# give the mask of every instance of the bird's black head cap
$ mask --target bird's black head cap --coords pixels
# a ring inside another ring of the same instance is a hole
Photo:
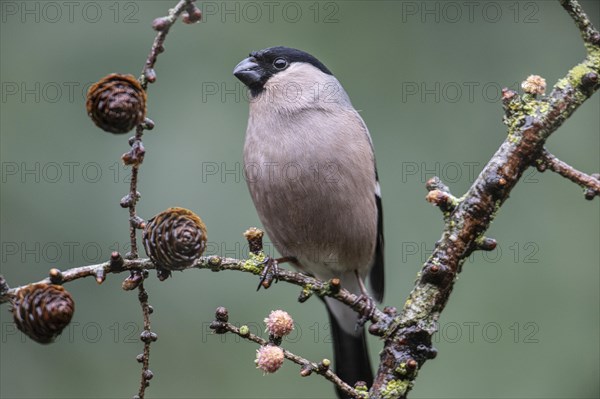
[[[234,75],[250,88],[252,94],[257,96],[264,88],[264,84],[274,75],[285,70],[292,64],[298,62],[302,62],[312,65],[324,73],[329,75],[333,75],[329,69],[315,57],[303,51],[297,49],[281,46],[276,46],[257,51],[251,52],[247,58],[238,64],[234,71]]]

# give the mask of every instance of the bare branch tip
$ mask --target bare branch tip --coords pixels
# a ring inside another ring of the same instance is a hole
[[[249,246],[250,252],[256,254],[260,253],[263,249],[263,240],[264,232],[256,227],[252,227],[243,232],[244,236],[248,242]]]
[[[104,272],[104,267],[100,266],[101,267],[96,268],[94,272],[96,281],[99,285],[103,283],[105,281],[106,277],[105,270]]]
[[[548,169],[575,183],[584,188],[584,195],[587,200],[591,200],[600,194],[600,174],[596,174],[588,175],[574,168],[556,157],[544,148],[534,162],[537,169],[542,172]]]
[[[426,182],[426,189],[429,191],[437,190],[442,191],[448,193],[450,193],[450,189],[443,183],[439,177],[435,176],[434,176]]]
[[[486,237],[482,237],[482,238],[476,241],[476,249],[486,251],[490,251],[494,250],[497,246],[497,241],[494,239]]]
[[[572,18],[579,29],[584,42],[593,46],[597,46],[600,45],[600,33],[595,28],[587,15],[577,0],[559,0],[563,7]]]
[[[439,207],[443,212],[453,211],[459,203],[458,199],[447,192],[437,189],[433,189],[427,194],[425,200],[434,205]]]
[[[51,268],[49,271],[49,278],[52,284],[56,284],[59,285],[63,283],[64,277],[61,271],[57,268]]]

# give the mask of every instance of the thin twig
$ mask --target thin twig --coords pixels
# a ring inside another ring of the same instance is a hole
[[[340,287],[336,287],[331,281],[325,282],[300,272],[279,268],[277,279],[302,287],[302,296],[307,299],[310,295],[327,296],[335,298],[356,310],[363,313],[368,309],[369,304],[365,301],[358,301],[359,297]],[[78,267],[61,271],[63,284],[88,277],[96,277],[99,271],[105,276],[109,274],[117,274],[128,271],[142,272],[146,270],[156,269],[156,265],[148,259],[139,259],[123,259],[118,267],[111,267],[112,262],[108,261],[103,263]],[[257,276],[261,275],[264,265],[262,255],[251,255],[250,259],[244,260],[214,256],[203,256],[185,269],[207,269],[213,271],[220,271],[229,270],[250,273]],[[44,283],[51,284],[50,278],[46,278],[37,282],[11,288],[7,290],[4,296],[0,296],[0,303],[8,302],[10,296],[15,295],[18,291],[27,287],[32,284]],[[390,316],[381,311],[376,309],[371,316],[370,320],[374,322],[387,321]]]
[[[344,392],[354,398],[359,398],[363,397],[352,387],[346,383],[336,374],[328,368],[320,367],[317,363],[311,362],[304,358],[289,351],[282,348],[285,358],[302,367],[303,370],[310,369],[310,371],[321,375],[335,385]],[[264,346],[268,344],[268,341],[252,333],[242,334],[239,328],[227,322],[218,321],[214,321],[211,329],[220,330],[218,333],[225,331],[238,335],[242,338],[258,344]]]
[[[540,171],[544,171],[545,169],[549,169],[555,172],[580,186],[585,189],[593,192],[592,198],[596,195],[600,195],[600,179],[586,174],[577,170],[571,166],[557,158],[545,149],[543,149],[536,161],[536,166]]]
[[[581,6],[577,1],[571,0],[559,0],[564,9],[568,12],[576,24],[585,43],[594,46],[598,46],[600,43],[600,34],[594,27],[587,15],[583,10]]]
[[[142,147],[140,163],[135,163],[132,167],[129,195],[129,226],[131,250],[126,256],[129,260],[138,258],[137,229],[144,227],[143,221],[137,214],[136,207],[139,197],[137,188],[139,169],[143,160],[144,152],[142,143],[143,131],[153,127],[153,122],[147,119],[144,123],[137,126],[135,135],[130,142],[132,151]],[[164,51],[164,42],[171,27],[185,10],[190,8],[194,0],[180,0],[174,8],[170,10],[168,16],[160,18],[161,26],[156,25],[156,19],[153,24],[158,31],[143,68],[139,80],[143,90],[147,92],[148,84],[156,81],[156,75],[154,68],[159,54]],[[150,347],[152,340],[146,338],[144,345],[140,387],[138,395],[140,399],[144,398],[146,388],[152,375],[149,368]],[[148,302],[148,295],[142,283],[138,287],[139,293],[138,297],[143,311],[144,328],[150,335],[150,314]],[[134,277],[133,270],[130,276]]]
[[[143,399],[145,394],[145,390],[149,383],[149,381],[153,375],[149,369],[150,346],[153,339],[144,339],[144,347],[142,357],[142,370],[140,386],[138,395],[140,399]],[[142,282],[138,287],[138,293],[139,301],[142,307],[143,315],[144,332],[151,337],[150,307],[148,303],[148,295]]]
[[[154,67],[158,59],[158,55],[164,52],[164,43],[172,25],[174,24],[184,11],[190,7],[195,0],[180,0],[174,8],[170,10],[168,16],[157,18],[155,22],[160,20],[161,24],[153,42],[152,46],[142,69],[142,73],[139,79],[141,86],[147,92],[149,83],[155,82],[156,78]],[[130,201],[128,202],[130,227],[130,236],[131,250],[128,258],[133,259],[138,257],[138,251],[136,235],[136,231],[140,226],[137,219],[136,206],[139,196],[137,190],[139,168],[141,163],[132,166],[129,194]],[[137,142],[141,143],[144,130],[151,128],[153,122],[149,121],[141,124],[136,127],[136,132],[130,143],[131,147]]]

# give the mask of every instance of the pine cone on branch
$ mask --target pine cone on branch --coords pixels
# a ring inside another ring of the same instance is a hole
[[[28,286],[18,291],[16,295],[12,300],[12,306],[11,310],[13,314],[14,322],[20,330],[32,339],[39,343],[46,344],[53,342],[54,340],[71,321],[74,311],[74,302],[72,296],[61,286],[41,283]]]
[[[113,73],[106,76],[89,88],[87,95],[86,107],[88,114],[98,127],[108,132],[120,134],[129,132],[144,121],[146,114],[146,93],[136,78],[131,75],[122,75]]]
[[[167,278],[172,270],[182,270],[191,265],[200,257],[206,248],[207,236],[206,226],[196,214],[186,209],[174,207],[165,210],[148,221],[143,233],[143,244],[148,256],[157,266],[159,279],[163,280]]]

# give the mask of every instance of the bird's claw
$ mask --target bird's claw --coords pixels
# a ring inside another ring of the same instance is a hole
[[[260,276],[259,284],[257,288],[257,292],[261,287],[261,286],[267,289],[270,287],[273,281],[278,282],[278,273],[279,271],[278,260],[271,257],[267,256],[263,263],[264,265],[263,269]]]
[[[371,319],[375,313],[376,307],[375,302],[368,294],[362,294],[353,302],[352,306],[356,306],[358,304],[362,301],[366,302],[365,303],[365,307],[359,313],[360,316],[356,324],[355,330],[357,330],[365,325],[367,321]]]

